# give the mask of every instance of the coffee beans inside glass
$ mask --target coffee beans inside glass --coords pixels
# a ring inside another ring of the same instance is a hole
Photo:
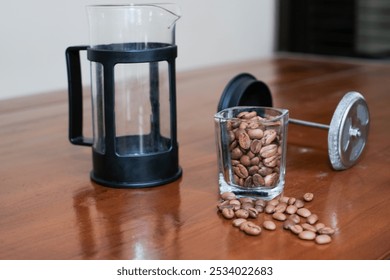
[[[225,109],[214,115],[219,171],[219,189],[221,193],[226,192],[233,192],[240,197],[246,197],[261,198],[269,200],[281,194],[285,183],[286,149],[288,118],[288,110],[282,109],[263,107],[243,107],[233,107]]]

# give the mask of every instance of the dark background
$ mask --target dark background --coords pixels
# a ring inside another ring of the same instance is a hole
[[[373,59],[390,58],[390,0],[279,0],[277,9],[279,14],[278,26],[277,49],[279,51],[328,55],[371,58]]]

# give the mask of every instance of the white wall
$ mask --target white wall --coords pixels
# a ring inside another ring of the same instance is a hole
[[[85,6],[89,4],[106,4],[123,3],[123,1],[75,0],[23,0],[15,1],[7,0],[2,2],[0,21],[0,99],[56,90],[67,88],[65,53],[66,47],[73,45],[88,44],[88,25],[86,15]],[[177,61],[177,71],[188,70],[213,65],[264,57],[271,55],[274,47],[275,5],[275,0],[194,0],[148,1],[137,0],[129,2],[141,3],[154,2],[169,2],[176,3],[181,7],[182,17],[176,24],[176,40],[179,50]],[[87,84],[89,80],[88,74],[84,79]]]

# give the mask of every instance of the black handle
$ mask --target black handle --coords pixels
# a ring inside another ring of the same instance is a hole
[[[80,51],[84,51],[87,50],[88,46],[73,46],[66,49],[67,74],[68,74],[69,114],[69,139],[71,143],[77,145],[92,146],[92,142],[93,142],[91,138],[85,138],[83,135],[83,96],[82,83],[81,72],[80,55]]]

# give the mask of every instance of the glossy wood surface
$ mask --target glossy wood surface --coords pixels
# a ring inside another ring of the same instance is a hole
[[[390,94],[389,90],[390,68],[389,64],[328,58],[280,56],[273,58],[182,73],[177,73],[178,131],[180,161],[183,171],[182,179],[167,185],[145,189],[111,189],[92,183],[89,178],[91,163],[91,148],[71,145],[67,140],[68,122],[67,92],[63,91],[0,101],[0,259],[377,259],[390,258]],[[315,198],[307,207],[319,216],[321,221],[337,229],[332,242],[326,246],[300,240],[291,233],[279,228],[273,232],[265,232],[256,237],[243,234],[217,213],[216,205],[219,199],[213,117],[220,96],[227,82],[239,72],[249,72],[268,84],[272,92],[275,106],[290,109],[290,117],[328,124],[337,105],[346,92],[353,90],[363,93],[370,109],[371,123],[367,146],[357,165],[345,171],[333,171],[328,160],[326,131],[294,125],[289,125],[285,196],[301,197],[305,192],[314,192]],[[91,132],[89,100],[86,95],[85,109],[87,134]]]

